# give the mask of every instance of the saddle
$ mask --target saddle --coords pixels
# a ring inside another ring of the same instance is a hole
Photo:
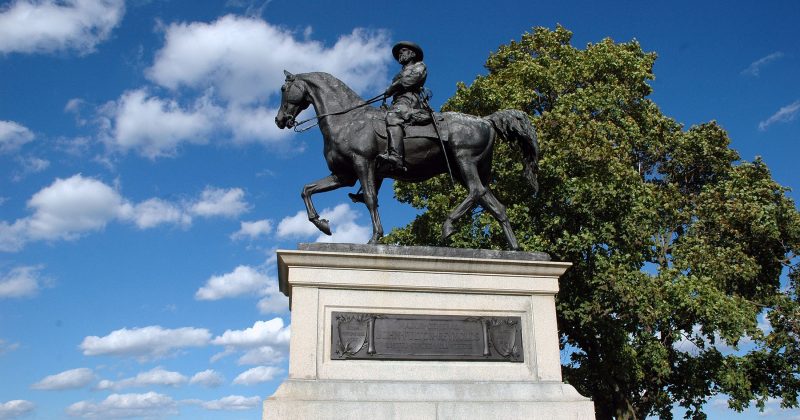
[[[434,127],[433,121],[429,113],[424,111],[419,111],[412,114],[411,123],[404,126],[404,138],[425,138],[439,141]],[[434,112],[433,114],[436,120],[441,140],[447,142],[449,139],[449,131],[447,121],[441,113]],[[381,118],[373,118],[372,122],[375,133],[382,138],[387,138],[387,128],[385,119]]]

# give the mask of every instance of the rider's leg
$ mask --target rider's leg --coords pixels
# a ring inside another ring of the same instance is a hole
[[[398,125],[396,126],[392,125],[387,127],[387,132],[389,140],[389,145],[388,150],[390,155],[393,155],[397,157],[400,164],[402,164],[404,156],[404,144],[403,140],[404,136],[404,131],[402,126]]]
[[[386,116],[388,144],[388,151],[378,156],[380,158],[390,164],[395,169],[405,170],[404,161],[404,147],[403,140],[404,134],[402,124],[404,121],[396,112],[389,112]]]

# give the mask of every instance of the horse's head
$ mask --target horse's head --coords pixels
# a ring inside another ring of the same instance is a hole
[[[283,71],[286,76],[285,84],[281,87],[281,103],[275,121],[277,126],[281,129],[288,127],[290,128],[295,125],[295,119],[299,113],[306,109],[311,103],[310,97],[306,89],[306,85],[292,74],[285,70]]]

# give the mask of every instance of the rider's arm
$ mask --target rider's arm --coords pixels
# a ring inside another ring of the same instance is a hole
[[[393,83],[388,87],[384,93],[387,96],[391,96],[401,91],[406,91],[421,88],[424,83],[427,76],[427,72],[425,64],[422,62],[418,62],[404,68]]]

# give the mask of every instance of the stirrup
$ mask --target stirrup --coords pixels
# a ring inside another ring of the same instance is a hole
[[[392,170],[397,170],[405,172],[408,169],[404,165],[403,158],[396,154],[388,152],[380,154],[377,158],[390,165]]]

